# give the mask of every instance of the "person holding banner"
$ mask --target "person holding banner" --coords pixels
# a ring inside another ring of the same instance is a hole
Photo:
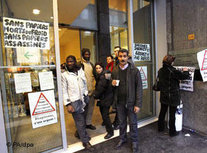
[[[177,106],[180,104],[180,97],[179,80],[184,80],[189,78],[189,73],[187,68],[185,69],[184,67],[183,72],[182,72],[178,70],[172,66],[175,59],[175,57],[171,55],[166,55],[163,59],[163,66],[158,72],[159,84],[160,92],[160,96],[161,108],[158,121],[158,131],[160,132],[164,131],[165,127],[165,115],[167,111],[167,110],[169,106],[169,134],[171,137],[175,136],[179,134],[176,130],[175,125],[175,114]]]

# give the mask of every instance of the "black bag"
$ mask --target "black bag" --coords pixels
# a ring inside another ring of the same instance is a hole
[[[155,83],[153,86],[153,90],[156,91],[160,91],[159,77],[157,76]]]

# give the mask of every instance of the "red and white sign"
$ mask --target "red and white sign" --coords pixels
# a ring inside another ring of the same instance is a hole
[[[139,69],[141,76],[143,89],[147,89],[148,88],[147,75],[147,66],[138,66],[137,68]]]
[[[49,90],[49,91],[30,93],[28,94],[29,100],[30,110],[32,123],[32,127],[35,128],[41,127],[44,126],[55,123],[57,123],[57,118],[56,107],[55,103],[54,90]]]
[[[203,82],[206,82],[207,80],[207,49],[204,50],[197,53],[197,58],[200,69],[201,77],[202,75]]]

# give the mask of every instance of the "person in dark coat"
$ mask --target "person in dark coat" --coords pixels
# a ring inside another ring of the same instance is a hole
[[[140,73],[138,69],[132,64],[128,61],[128,50],[124,49],[122,49],[118,52],[118,56],[119,64],[113,69],[112,74],[112,84],[114,87],[114,96],[113,105],[115,105],[117,109],[118,116],[120,123],[119,133],[120,135],[120,139],[118,143],[115,148],[116,149],[120,149],[123,144],[126,143],[127,139],[127,118],[128,118],[130,130],[130,134],[132,145],[132,147],[133,153],[137,153],[138,151],[138,139],[137,118],[137,113],[139,112],[142,105],[142,82]]]
[[[95,91],[93,95],[96,100],[97,98],[97,106],[99,106],[103,121],[104,122],[107,133],[107,135],[103,138],[107,139],[111,138],[114,134],[111,121],[109,117],[109,110],[111,105],[113,101],[113,94],[111,82],[111,74],[109,70],[105,71],[104,72],[104,67],[101,63],[97,63],[95,64],[96,74],[96,80]]]
[[[175,136],[179,134],[180,133],[176,132],[175,123],[175,114],[177,107],[180,103],[180,95],[179,84],[179,80],[184,80],[189,78],[189,73],[186,68],[185,70],[184,68],[184,72],[182,72],[178,70],[172,66],[175,59],[175,57],[171,55],[166,55],[163,59],[163,66],[158,72],[159,84],[160,92],[160,96],[161,108],[158,121],[158,131],[160,132],[164,131],[165,125],[165,115],[167,111],[167,110],[169,106],[169,114],[170,112],[169,121],[169,135],[171,136]]]

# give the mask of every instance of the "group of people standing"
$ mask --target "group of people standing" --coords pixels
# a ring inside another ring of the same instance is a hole
[[[95,101],[97,106],[99,106],[103,121],[102,125],[105,125],[107,133],[104,138],[107,139],[111,138],[114,134],[114,130],[119,129],[120,139],[114,149],[120,149],[123,144],[127,142],[127,117],[129,123],[132,148],[133,153],[138,153],[138,140],[137,117],[137,113],[139,112],[142,105],[142,84],[140,72],[135,66],[128,54],[128,50],[122,49],[118,46],[114,47],[115,59],[111,55],[107,56],[107,64],[106,68],[102,63],[98,62],[94,65],[90,62],[90,50],[86,48],[82,49],[82,58],[80,62],[76,62],[76,57],[71,55],[66,58],[66,64],[61,65],[62,73],[62,83],[64,104],[66,105],[68,112],[72,114],[77,130],[75,134],[82,142],[84,147],[90,151],[94,151],[93,147],[90,143],[90,137],[87,132],[86,128],[93,130],[97,129],[91,122]],[[180,101],[179,85],[179,81],[189,77],[189,73],[185,70],[181,72],[177,70],[172,66],[175,59],[176,58],[170,55],[166,55],[163,60],[163,67],[158,71],[159,82],[161,94],[160,98],[161,104],[161,109],[158,122],[158,131],[160,132],[164,131],[165,125],[165,117],[168,107],[170,108],[169,132],[170,136],[175,136],[178,134],[175,129],[175,114],[176,108]],[[112,123],[109,116],[109,111],[111,106],[116,112],[115,121]]]
[[[104,124],[107,132],[104,138],[107,139],[111,138],[114,134],[114,130],[119,129],[120,133],[120,140],[114,149],[120,149],[123,144],[127,141],[127,116],[129,120],[131,141],[132,143],[132,149],[134,153],[138,151],[137,114],[140,109],[142,102],[142,83],[140,73],[138,69],[131,63],[129,59],[128,50],[122,49],[118,46],[114,48],[115,56],[115,61],[111,55],[107,56],[107,64],[106,68],[102,63],[98,62],[94,65],[90,62],[90,50],[86,48],[82,49],[82,58],[80,62],[77,62],[76,57],[71,55],[66,58],[66,63],[63,65],[61,65],[62,70],[62,77],[63,99],[69,113],[73,113],[72,114],[77,130],[75,136],[80,138],[82,142],[84,147],[90,151],[94,150],[93,146],[89,143],[90,139],[91,139],[86,130],[86,128],[93,130],[97,129],[91,122],[95,101],[97,102],[97,106],[99,106],[101,115],[103,120],[103,126]],[[115,111],[116,109],[116,113],[114,122],[112,123],[109,116],[109,112],[111,105]]]

